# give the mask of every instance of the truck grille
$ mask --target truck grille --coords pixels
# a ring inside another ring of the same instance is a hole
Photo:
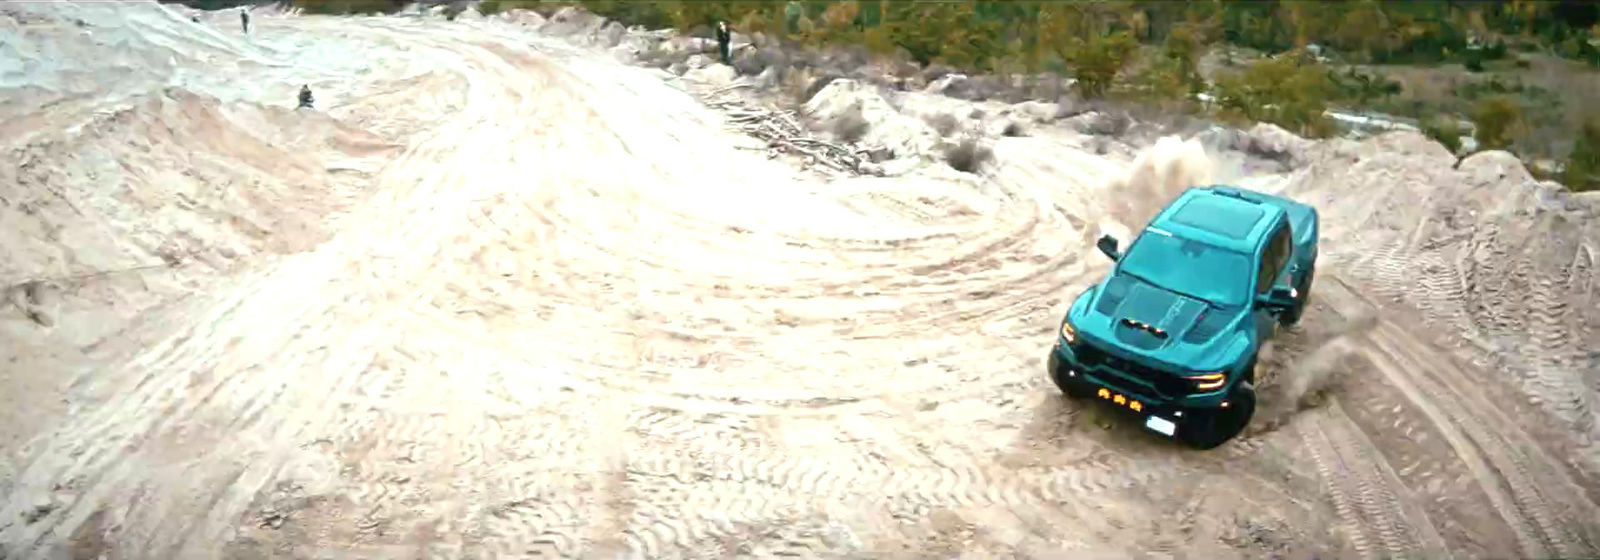
[[[1088,344],[1082,344],[1072,349],[1079,362],[1085,366],[1109,369],[1132,381],[1152,390],[1161,398],[1176,399],[1190,394],[1192,386],[1190,382],[1167,372],[1145,366],[1133,361],[1124,359]]]

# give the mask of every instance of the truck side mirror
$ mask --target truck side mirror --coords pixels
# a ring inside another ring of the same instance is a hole
[[[1118,261],[1121,256],[1119,249],[1119,243],[1116,238],[1108,234],[1099,238],[1096,243],[1097,248],[1112,261]]]
[[[1285,286],[1273,286],[1267,293],[1258,295],[1255,301],[1257,307],[1275,312],[1293,308],[1298,297],[1297,289]]]

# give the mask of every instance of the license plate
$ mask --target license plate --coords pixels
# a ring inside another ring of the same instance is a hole
[[[1175,423],[1169,420],[1155,416],[1151,416],[1147,418],[1146,427],[1168,436],[1174,436],[1176,427]]]

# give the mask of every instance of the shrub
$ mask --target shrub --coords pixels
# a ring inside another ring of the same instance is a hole
[[[392,0],[295,0],[290,4],[306,13],[315,14],[360,14],[395,13],[404,7],[405,3]]]
[[[967,173],[974,173],[984,164],[993,159],[993,153],[991,149],[980,142],[978,138],[969,136],[949,147],[945,152],[945,161],[955,170]]]
[[[1513,130],[1520,123],[1521,111],[1518,106],[1507,97],[1497,96],[1481,101],[1473,112],[1472,117],[1475,126],[1474,137],[1478,144],[1478,150],[1490,150],[1505,149],[1509,147]]]
[[[1358,104],[1365,105],[1380,99],[1388,100],[1403,92],[1403,86],[1400,82],[1386,78],[1380,74],[1358,71],[1352,67],[1343,72],[1329,72],[1328,77],[1330,82],[1334,87],[1339,98],[1353,101]]]
[[[1066,58],[1073,69],[1076,81],[1074,85],[1080,96],[1089,99],[1101,97],[1110,90],[1112,84],[1137,51],[1138,45],[1131,35],[1125,32],[1118,32],[1103,37],[1077,42],[1065,50]]]
[[[954,133],[959,127],[959,120],[953,115],[946,113],[941,113],[925,117],[925,122],[937,132],[941,137],[947,137]]]
[[[1131,129],[1134,122],[1132,117],[1127,111],[1105,107],[1103,107],[1080,127],[1080,131],[1091,135],[1116,137],[1125,134]]]
[[[1224,119],[1272,123],[1305,137],[1325,137],[1337,132],[1337,127],[1325,114],[1327,100],[1335,94],[1335,87],[1325,66],[1299,53],[1290,53],[1271,59],[1256,62],[1240,72],[1221,77],[1217,84],[1217,104]]]
[[[870,124],[863,116],[861,106],[858,104],[853,106],[847,111],[835,117],[829,125],[830,132],[836,139],[852,143],[860,141],[870,129]]]
[[[1600,119],[1591,119],[1583,126],[1565,166],[1561,182],[1574,191],[1593,191],[1600,190]]]
[[[1461,148],[1461,139],[1463,131],[1459,124],[1454,118],[1446,117],[1440,117],[1423,122],[1422,132],[1430,138],[1440,143],[1453,154],[1457,154]]]

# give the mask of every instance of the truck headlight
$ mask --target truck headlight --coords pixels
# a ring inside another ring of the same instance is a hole
[[[1062,338],[1067,344],[1072,345],[1078,343],[1078,336],[1075,327],[1071,324],[1070,320],[1064,320],[1060,329],[1060,334]]]
[[[1187,376],[1188,379],[1194,382],[1197,389],[1204,391],[1210,391],[1218,389],[1225,385],[1227,378],[1226,373],[1219,372],[1197,375]]]

